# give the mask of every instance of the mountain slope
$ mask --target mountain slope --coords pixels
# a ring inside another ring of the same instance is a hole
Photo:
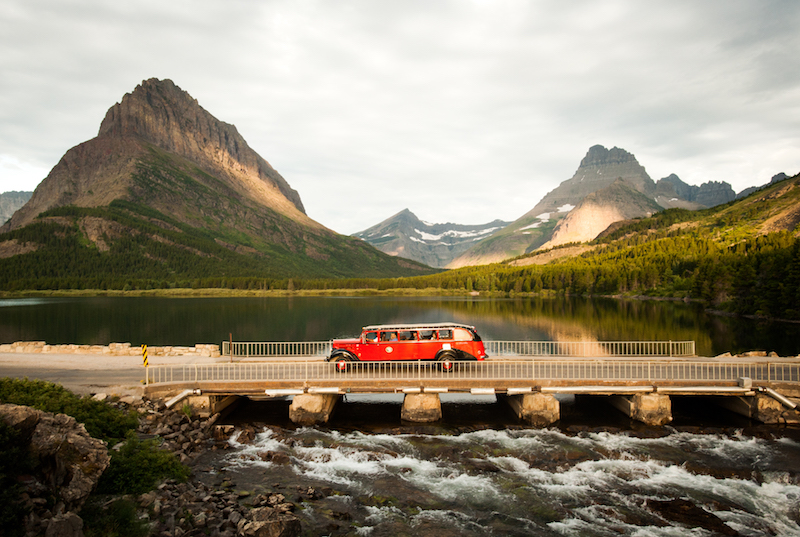
[[[74,241],[86,250],[76,250],[82,267],[105,264],[116,267],[108,276],[117,279],[127,274],[119,256],[129,256],[119,245],[128,244],[134,256],[144,256],[163,269],[162,273],[153,266],[131,277],[145,277],[152,272],[168,279],[232,274],[255,277],[385,277],[427,272],[427,267],[388,256],[353,238],[340,236],[305,215],[300,197],[265,160],[253,151],[233,127],[214,118],[189,95],[168,80],[149,79],[108,110],[97,137],[69,150],[36,190],[30,200],[1,229],[0,242],[0,257],[28,256],[29,260],[14,260],[14,265],[36,266],[34,251],[55,263],[65,277],[76,274],[72,268],[46,252],[61,250],[65,246],[39,232],[46,227],[66,242]],[[205,272],[198,272],[199,265],[206,266]],[[232,251],[233,258],[219,250]],[[194,257],[197,266],[186,260]],[[94,262],[91,254],[100,254]],[[31,225],[35,231],[24,232]]]
[[[542,249],[575,242],[585,242],[594,239],[598,234],[598,230],[605,230],[613,223],[643,216],[649,216],[661,210],[660,206],[650,198],[632,188],[623,179],[618,179],[611,185],[588,195],[557,224],[549,241],[541,246]]]
[[[432,267],[443,268],[456,257],[468,249],[478,240],[508,225],[508,222],[497,220],[483,225],[463,225],[447,223],[435,224],[420,221],[410,210],[406,209],[386,220],[354,235],[362,239],[387,254],[414,260]]]

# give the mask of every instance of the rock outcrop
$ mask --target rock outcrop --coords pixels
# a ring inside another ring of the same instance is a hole
[[[728,182],[719,182],[713,181],[704,183],[699,186],[691,185],[684,182],[675,174],[671,174],[670,176],[663,178],[656,183],[656,200],[664,208],[680,207],[694,210],[694,209],[711,207],[732,201],[736,198],[736,194]]]
[[[90,436],[84,426],[71,417],[64,414],[52,414],[23,406],[4,404],[0,406],[0,420],[18,432],[23,444],[27,444],[29,452],[36,462],[35,473],[24,480],[23,499],[33,511],[26,521],[26,529],[30,532],[52,535],[82,535],[82,523],[76,514],[95,487],[100,477],[110,462],[107,448],[103,442]],[[52,509],[46,509],[50,498],[56,499]]]

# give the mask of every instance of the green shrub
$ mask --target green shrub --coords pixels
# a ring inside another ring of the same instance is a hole
[[[140,441],[134,433],[130,433],[119,451],[110,451],[111,459],[111,464],[101,477],[98,486],[97,492],[103,494],[141,494],[152,490],[162,479],[171,478],[183,481],[187,479],[189,474],[189,469],[178,461],[174,454],[159,448],[159,441],[155,439]]]
[[[149,530],[147,522],[138,518],[136,512],[136,505],[129,499],[118,499],[109,503],[105,502],[108,498],[94,495],[87,502],[81,510],[80,515],[84,522],[84,536],[89,537],[143,537],[149,534]]]
[[[138,414],[132,410],[126,413],[104,402],[94,400],[89,397],[81,398],[63,387],[53,383],[37,380],[0,378],[0,403],[8,403],[27,406],[51,413],[63,413],[71,416],[84,425],[91,436],[105,441],[112,445],[126,437],[127,433],[138,426]]]

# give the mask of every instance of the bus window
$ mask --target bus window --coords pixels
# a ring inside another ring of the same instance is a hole
[[[439,330],[438,333],[439,339],[448,339],[448,340],[453,338],[453,332],[450,328],[445,330]]]
[[[367,332],[364,337],[365,341],[365,343],[376,343],[378,340],[378,333],[376,332]]]
[[[401,341],[411,341],[416,340],[416,333],[413,331],[399,331],[398,334],[398,339]]]
[[[436,332],[433,330],[420,330],[419,332],[420,340],[435,340],[436,338]]]
[[[397,333],[393,331],[389,332],[381,332],[380,337],[381,342],[393,342],[398,340]]]
[[[460,328],[454,328],[454,339],[457,341],[470,341],[473,339],[471,335],[468,330]]]

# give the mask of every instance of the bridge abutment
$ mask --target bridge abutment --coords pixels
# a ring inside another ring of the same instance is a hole
[[[724,396],[715,398],[717,404],[728,410],[766,424],[775,424],[780,423],[780,419],[784,409],[782,404],[778,401],[770,397],[759,393],[754,396]]]
[[[328,422],[340,397],[338,394],[303,394],[294,396],[289,409],[289,417],[292,422],[300,425],[309,426]]]
[[[191,409],[192,413],[202,418],[207,418],[223,410],[238,401],[239,397],[235,395],[208,395],[200,394],[198,395],[192,394],[185,397],[180,403],[188,405]]]
[[[409,393],[405,395],[401,411],[401,419],[405,421],[416,422],[434,422],[440,420],[442,416],[441,402],[438,394],[434,393]]]
[[[502,396],[501,398],[507,402],[519,418],[533,426],[540,427],[545,427],[554,423],[560,419],[560,404],[553,394],[533,393]]]
[[[652,426],[662,426],[672,421],[672,409],[670,396],[654,393],[644,393],[630,396],[620,395],[610,397],[610,403],[632,419],[639,421]]]

